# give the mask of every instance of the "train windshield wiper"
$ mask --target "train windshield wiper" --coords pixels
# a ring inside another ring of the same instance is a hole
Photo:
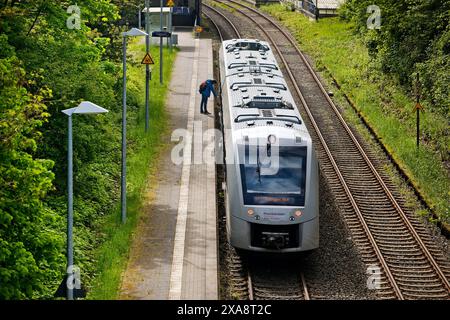
[[[258,179],[260,185],[261,183],[261,164],[259,158],[259,150],[257,150],[257,167],[256,171],[258,175]]]

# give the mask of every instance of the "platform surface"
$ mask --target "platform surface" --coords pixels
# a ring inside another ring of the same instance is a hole
[[[185,145],[182,154],[182,163],[176,164],[172,161],[172,147],[179,144],[178,140],[171,142],[171,148],[164,153],[158,172],[158,184],[154,192],[154,197],[146,206],[134,238],[127,268],[122,277],[120,299],[176,299],[212,300],[218,298],[216,204],[215,164],[204,155],[213,138],[214,120],[213,114],[209,116],[200,114],[200,101],[201,97],[198,93],[198,88],[201,82],[213,78],[212,39],[195,39],[190,31],[177,31],[180,50],[175,61],[167,103],[172,133],[175,129],[192,137]],[[208,103],[208,111],[214,113],[214,100],[212,96]]]

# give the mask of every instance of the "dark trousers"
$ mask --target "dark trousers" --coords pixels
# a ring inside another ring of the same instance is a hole
[[[208,97],[202,95],[201,105],[200,107],[200,111],[204,113],[205,112],[207,111],[207,107]]]

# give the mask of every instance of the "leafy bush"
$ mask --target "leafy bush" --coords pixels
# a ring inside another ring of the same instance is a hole
[[[366,44],[373,59],[377,60],[381,71],[387,74],[394,75],[407,91],[412,92],[415,84],[415,74],[419,72],[423,96],[429,110],[437,112],[446,116],[450,115],[449,107],[450,103],[450,76],[449,72],[450,50],[450,29],[449,25],[450,13],[450,1],[446,0],[378,0],[375,4],[381,8],[381,30],[369,30],[366,25],[369,15],[366,10],[368,6],[373,4],[373,0],[347,0],[341,9],[340,15],[343,19],[354,21],[358,31],[366,37]]]
[[[121,111],[121,36],[135,0],[81,0],[75,1],[81,9],[81,29],[70,29],[65,25],[69,15],[66,10],[70,3],[53,0],[26,0],[22,1],[1,1],[0,6],[0,299],[51,298],[64,275],[66,261],[65,256],[67,144],[67,118],[61,111],[75,106],[84,99],[109,109],[108,115],[90,116],[76,115],[73,120],[74,136],[74,217],[75,262],[81,269],[83,282],[89,286],[96,267],[95,251],[105,239],[100,230],[103,217],[111,214],[116,206],[119,194]],[[116,3],[126,8],[121,18]]]
[[[61,270],[63,259],[62,250],[63,238],[60,231],[61,223],[60,216],[43,202],[44,198],[51,189],[54,176],[52,172],[53,161],[38,159],[34,157],[41,134],[40,129],[49,116],[42,101],[51,96],[51,92],[44,87],[34,94],[29,92],[24,70],[14,53],[14,49],[7,44],[7,37],[3,35],[0,39],[0,106],[0,269],[0,299],[18,299],[49,294],[45,284],[52,281]]]

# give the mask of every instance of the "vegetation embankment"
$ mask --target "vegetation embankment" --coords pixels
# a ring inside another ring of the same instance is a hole
[[[139,1],[105,0],[79,0],[76,7],[56,0],[25,1],[7,1],[0,3],[0,299],[51,299],[65,273],[67,198],[67,117],[60,111],[75,107],[83,100],[91,101],[109,110],[108,114],[95,116],[75,115],[73,120],[74,138],[74,216],[75,263],[81,270],[81,281],[90,291],[89,296],[103,298],[108,296],[99,289],[104,280],[108,289],[117,286],[120,267],[124,264],[128,244],[142,200],[141,195],[151,166],[155,161],[162,145],[160,138],[166,125],[163,103],[166,87],[152,82],[151,99],[151,123],[150,134],[144,135],[143,90],[145,75],[141,64],[142,47],[134,42],[130,47],[128,89],[128,209],[129,219],[125,226],[120,225],[119,216],[122,98],[122,32],[137,24],[135,4]],[[174,55],[167,55],[170,67]],[[139,51],[139,57],[131,58]],[[170,68],[166,68],[167,80]]]

